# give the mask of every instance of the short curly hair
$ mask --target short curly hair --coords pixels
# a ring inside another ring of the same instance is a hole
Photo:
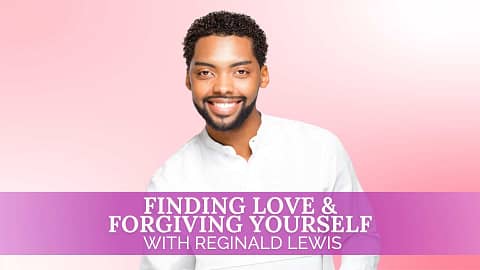
[[[251,17],[247,15],[224,11],[215,11],[196,19],[189,28],[183,42],[183,53],[188,69],[194,54],[195,45],[198,40],[203,37],[212,35],[225,36],[235,35],[241,37],[249,37],[252,41],[253,52],[261,68],[265,63],[268,46],[265,33]]]

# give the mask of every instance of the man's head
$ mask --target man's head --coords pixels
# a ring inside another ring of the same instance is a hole
[[[266,87],[269,81],[267,68],[265,64],[267,48],[265,33],[260,28],[253,19],[245,15],[222,11],[210,13],[203,17],[196,19],[189,29],[184,40],[184,55],[187,65],[186,87],[192,91],[193,102],[196,108],[211,128],[221,131],[233,130],[240,127],[251,114],[256,111],[256,100],[259,87]]]

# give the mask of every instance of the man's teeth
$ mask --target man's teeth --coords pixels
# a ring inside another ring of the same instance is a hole
[[[222,108],[230,108],[234,106],[236,104],[234,103],[214,103],[215,106]]]

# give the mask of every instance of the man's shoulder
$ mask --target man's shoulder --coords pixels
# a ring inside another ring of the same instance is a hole
[[[273,116],[266,116],[271,127],[276,131],[276,133],[294,140],[300,140],[306,142],[312,141],[315,142],[319,141],[325,143],[337,144],[339,141],[338,137],[334,133],[327,129],[313,124],[297,120],[295,120]]]
[[[185,158],[193,155],[197,153],[199,153],[201,146],[201,140],[202,132],[200,132],[193,137],[189,140],[174,153],[165,161],[165,164],[170,163],[174,163]]]
[[[172,154],[154,174],[148,190],[153,191],[162,190],[175,191],[176,189],[172,187],[169,187],[169,183],[172,182],[178,181],[178,179],[185,179],[184,173],[187,173],[186,169],[188,166],[188,164],[192,164],[197,163],[200,157],[201,147],[201,132],[192,138],[173,154]],[[161,189],[157,186],[161,184],[162,185]]]

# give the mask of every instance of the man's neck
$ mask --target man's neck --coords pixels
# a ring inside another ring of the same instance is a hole
[[[254,109],[247,119],[243,123],[239,128],[233,130],[225,131],[219,131],[214,129],[207,125],[206,129],[211,138],[220,143],[224,145],[228,145],[233,147],[238,155],[242,157],[246,160],[248,160],[252,153],[249,143],[250,139],[256,135],[261,123],[261,116],[258,110]]]

